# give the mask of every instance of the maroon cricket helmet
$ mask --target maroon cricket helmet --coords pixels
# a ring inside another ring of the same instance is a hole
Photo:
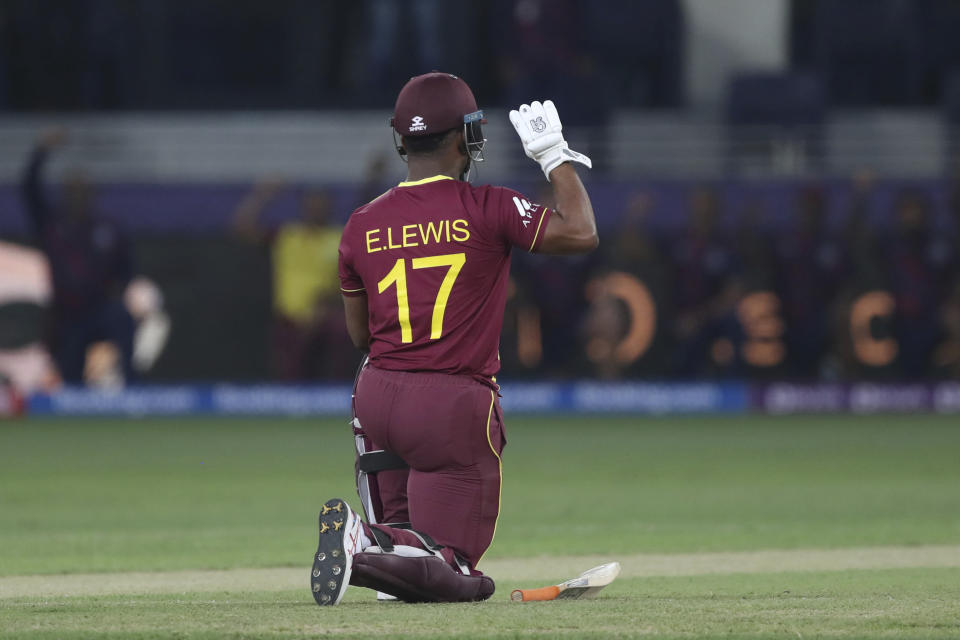
[[[395,105],[394,116],[391,120],[392,127],[400,136],[422,136],[440,133],[462,126],[466,123],[477,121],[486,123],[470,88],[465,81],[455,75],[436,71],[411,78],[400,91]]]

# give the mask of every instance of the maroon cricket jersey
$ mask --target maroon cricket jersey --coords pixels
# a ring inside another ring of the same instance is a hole
[[[370,203],[355,210],[346,224],[339,248],[339,271],[342,293],[347,296],[368,296],[371,363],[382,369],[467,374],[489,379],[499,370],[498,347],[507,292],[511,247],[533,252],[538,248],[551,213],[550,209],[531,202],[520,193],[506,188],[489,186],[478,187],[442,175],[400,184]]]

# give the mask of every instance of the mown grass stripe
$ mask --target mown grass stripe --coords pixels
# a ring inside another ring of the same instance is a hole
[[[498,581],[551,583],[561,581],[606,561],[617,560],[622,564],[622,577],[688,576],[713,574],[768,573],[795,571],[838,571],[864,569],[939,568],[960,567],[960,545],[926,545],[911,547],[900,546],[829,549],[778,550],[669,554],[638,554],[619,556],[544,556],[529,558],[500,558],[487,560],[482,568]],[[303,567],[244,569],[11,576],[0,578],[0,599],[41,597],[168,593],[275,591],[308,587],[308,564]]]

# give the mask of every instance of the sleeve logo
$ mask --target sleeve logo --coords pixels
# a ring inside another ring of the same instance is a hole
[[[532,220],[534,211],[540,208],[540,204],[532,204],[527,200],[514,196],[513,201],[517,209],[524,227],[528,226]]]
[[[410,132],[418,131],[422,131],[426,130],[427,126],[422,116],[414,116],[411,121],[409,128]]]

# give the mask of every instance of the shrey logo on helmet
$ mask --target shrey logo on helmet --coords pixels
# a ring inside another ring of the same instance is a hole
[[[427,129],[427,125],[424,121],[424,117],[417,115],[419,116],[414,116],[411,120],[411,124],[409,127],[410,132],[418,131],[422,131]]]

